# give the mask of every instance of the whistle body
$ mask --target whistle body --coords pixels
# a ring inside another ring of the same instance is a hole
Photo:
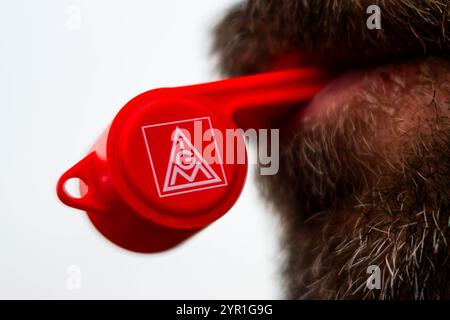
[[[286,119],[304,103],[310,100],[326,83],[327,76],[316,69],[296,69],[236,78],[191,86],[150,90],[137,96],[125,105],[83,159],[63,174],[57,184],[57,195],[64,204],[85,211],[94,225],[103,235],[114,243],[129,250],[140,252],[159,252],[173,247],[224,215],[236,202],[243,188],[247,171],[247,163],[243,138],[239,132],[249,129],[273,128]],[[80,178],[80,198],[74,197],[65,188],[66,181],[73,178]],[[233,141],[231,148],[228,139]]]

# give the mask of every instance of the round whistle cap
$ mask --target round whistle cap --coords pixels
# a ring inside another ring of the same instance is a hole
[[[131,100],[119,114],[112,126],[110,151],[114,150],[113,158],[119,177],[118,188],[129,204],[145,217],[163,225],[176,228],[201,228],[219,218],[231,208],[236,201],[243,187],[247,169],[245,147],[242,137],[236,134],[235,126],[232,120],[218,113],[205,101],[199,103],[191,98],[175,98],[171,95],[155,97],[151,91]],[[234,145],[229,142],[232,138]]]

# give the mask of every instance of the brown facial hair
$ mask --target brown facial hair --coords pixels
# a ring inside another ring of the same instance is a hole
[[[258,1],[246,2],[232,10],[216,29],[215,49],[220,58],[220,66],[225,75],[239,75],[264,70],[265,60],[293,47],[302,54],[314,56],[309,62],[326,66],[360,66],[364,75],[352,88],[340,87],[341,98],[333,100],[333,91],[325,92],[327,99],[318,98],[319,110],[293,127],[283,129],[279,174],[272,176],[261,176],[261,192],[279,214],[284,228],[285,260],[283,265],[286,293],[289,298],[346,298],[417,299],[450,298],[450,231],[448,225],[450,209],[450,64],[445,56],[450,47],[448,40],[449,20],[446,1]],[[383,30],[372,31],[365,27],[365,6],[378,3],[382,11]],[[381,289],[369,289],[366,285],[369,265],[378,265],[381,271]],[[432,53],[441,57],[428,57]]]

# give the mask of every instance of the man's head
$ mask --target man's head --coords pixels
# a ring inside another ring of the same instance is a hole
[[[283,1],[253,0],[236,7],[217,28],[215,48],[220,57],[221,67],[225,74],[238,75],[264,70],[266,61],[288,50],[297,50],[307,64],[316,64],[326,68],[339,69],[341,74],[317,95],[311,103],[302,109],[295,124],[282,129],[279,173],[274,176],[263,176],[260,180],[261,191],[280,213],[285,230],[284,239],[286,254],[284,270],[287,291],[289,298],[450,298],[450,230],[448,226],[450,214],[450,60],[445,56],[450,50],[449,34],[450,22],[446,1]],[[366,7],[375,3],[381,7],[382,30],[366,29]],[[379,266],[381,273],[381,289],[370,289],[365,285],[369,276],[366,269],[373,265]]]

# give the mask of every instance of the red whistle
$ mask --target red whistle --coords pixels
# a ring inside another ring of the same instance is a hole
[[[272,128],[299,108],[299,104],[308,102],[329,80],[326,74],[316,69],[306,68],[267,73],[184,87],[156,89],[139,95],[126,104],[94,145],[86,157],[62,175],[57,184],[57,195],[62,202],[69,206],[85,211],[96,228],[107,238],[121,247],[138,252],[159,252],[173,247],[224,215],[236,202],[244,185],[247,171],[247,161],[225,161],[236,148],[229,149],[223,146],[218,135],[226,136],[226,130]],[[65,190],[65,182],[72,178],[80,178],[81,198],[75,198]],[[235,137],[241,145],[245,145],[242,136]]]

